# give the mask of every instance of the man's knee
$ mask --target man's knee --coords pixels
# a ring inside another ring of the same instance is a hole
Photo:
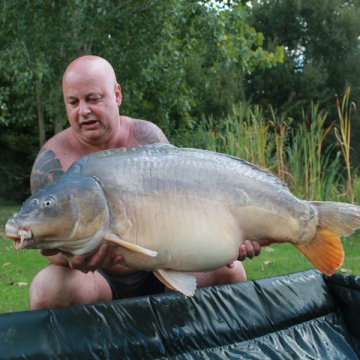
[[[67,268],[58,266],[56,265],[50,264],[39,271],[34,278],[31,283],[29,291],[30,309],[37,309],[55,307],[64,306],[69,305],[63,300],[67,300],[64,291],[65,291],[64,280],[64,275],[62,275],[63,272],[67,272],[69,270]]]
[[[232,283],[241,282],[247,281],[247,277],[245,269],[242,262],[240,261],[236,261],[233,269],[235,270],[235,274],[232,275]]]
[[[37,309],[68,306],[71,305],[80,305],[95,302],[112,300],[112,294],[110,286],[101,274],[97,272],[90,272],[86,274],[76,270],[66,267],[51,264],[40,270],[31,283],[29,293],[31,309]]]

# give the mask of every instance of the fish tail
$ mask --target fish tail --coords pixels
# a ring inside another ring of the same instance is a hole
[[[355,205],[336,202],[311,202],[312,205],[316,207],[318,214],[318,224],[314,238],[307,245],[295,245],[307,258],[316,268],[326,275],[330,276],[342,265],[344,258],[344,251],[339,237],[351,235],[356,229],[360,228],[360,207]]]

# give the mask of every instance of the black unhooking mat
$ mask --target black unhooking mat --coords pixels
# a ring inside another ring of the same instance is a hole
[[[299,273],[230,285],[213,287],[197,290],[195,298],[187,298],[181,294],[174,293],[66,308],[21,312],[0,315],[0,359],[6,359],[156,359],[348,359],[360,359],[360,277],[338,275],[328,278],[324,277],[316,270]]]

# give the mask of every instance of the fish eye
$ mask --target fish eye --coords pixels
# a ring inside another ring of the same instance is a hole
[[[43,207],[47,208],[51,208],[55,203],[54,198],[52,197],[48,197],[44,199],[43,202]]]

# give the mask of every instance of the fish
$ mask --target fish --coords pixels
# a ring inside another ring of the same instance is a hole
[[[123,254],[121,264],[131,268],[152,271],[158,279],[171,289],[179,291],[189,297],[194,296],[196,288],[196,278],[187,272],[205,272],[220,268],[236,260],[240,246],[244,240],[257,240],[262,247],[275,243],[291,243],[321,272],[330,276],[343,264],[344,252],[340,238],[351,234],[360,227],[360,207],[352,204],[327,201],[310,201],[298,199],[279,178],[249,162],[233,156],[202,149],[182,148],[167,144],[158,144],[112,149],[89,154],[73,163],[63,175],[28,198],[19,210],[5,224],[5,236],[14,241],[15,249],[59,249],[76,255],[89,254],[106,242],[116,247],[116,252]]]

